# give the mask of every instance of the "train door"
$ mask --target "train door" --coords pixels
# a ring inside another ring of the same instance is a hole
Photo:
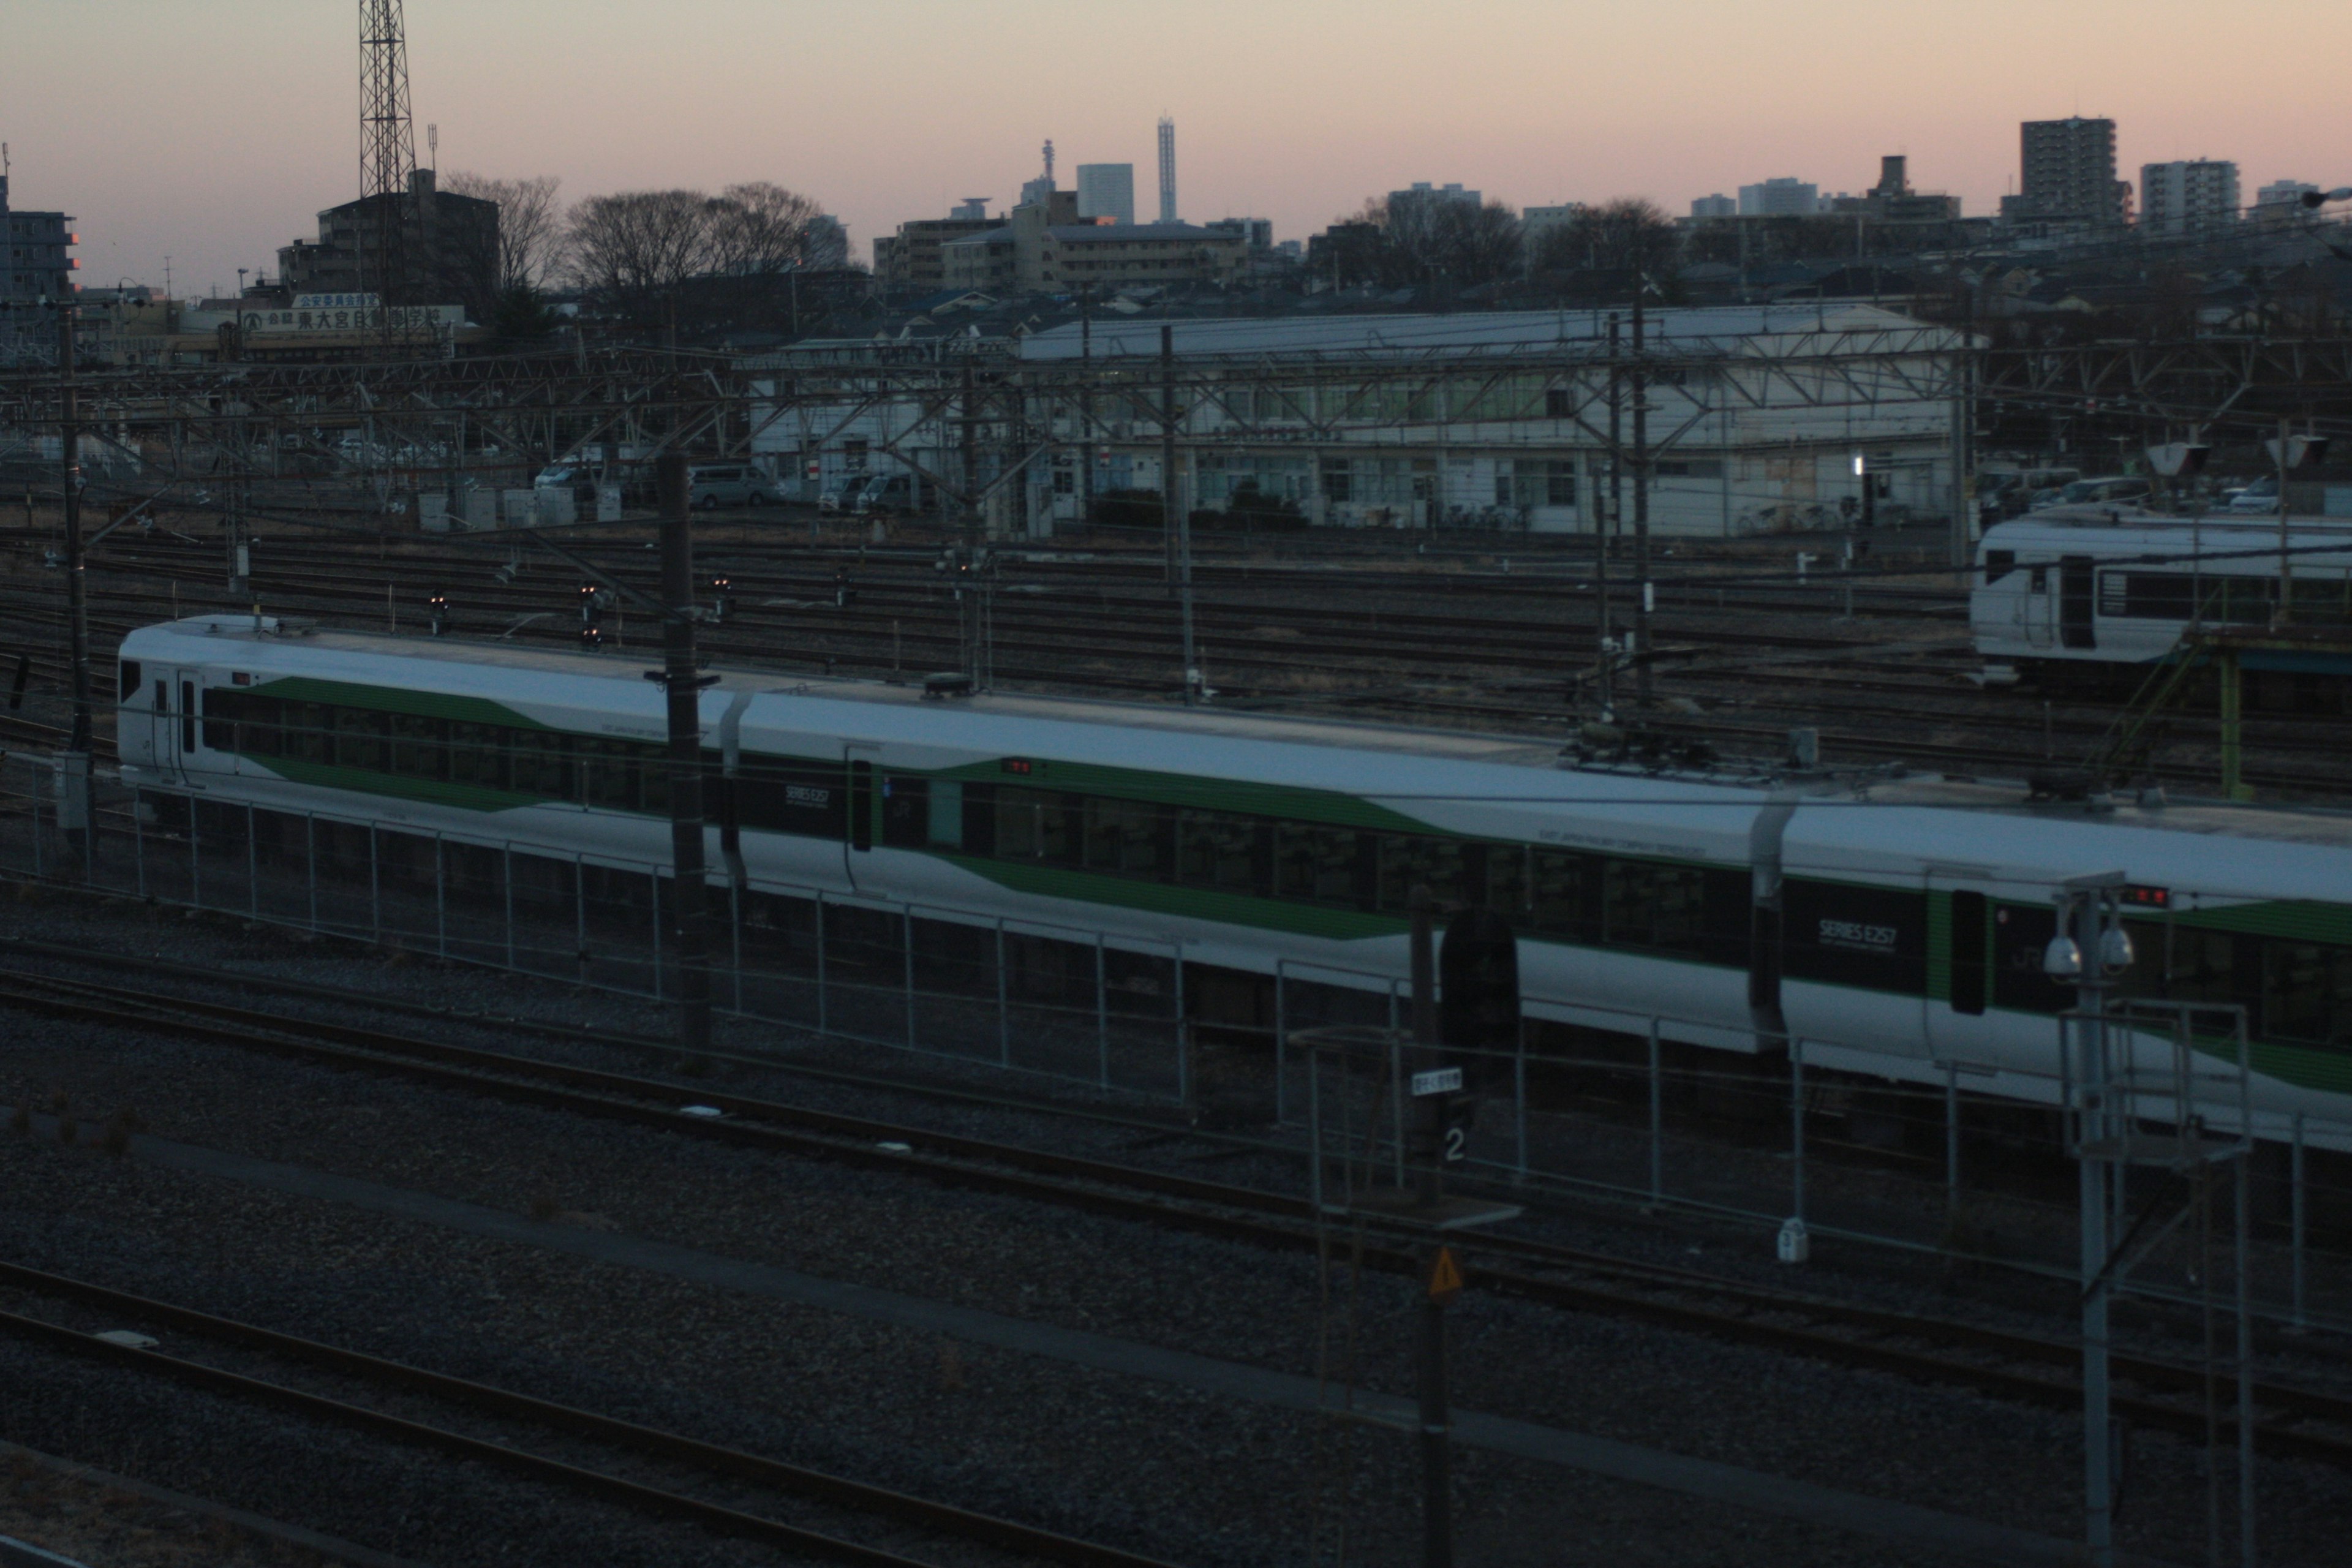
[[[2095,647],[2095,573],[2090,557],[2070,556],[2062,558],[2059,567],[2058,619],[2061,645],[2066,647],[2088,649]]]
[[[845,838],[845,869],[852,888],[861,887],[861,871],[865,884],[869,887],[878,879],[868,857],[877,840],[879,789],[877,777],[878,746],[869,743],[850,742],[844,744],[848,779],[847,829]]]
[[[1927,1010],[1928,1053],[1935,1060],[1980,1062],[1991,1059],[1987,1016],[1991,994],[1993,964],[1991,900],[1988,882],[1965,871],[1931,868],[1928,879],[1930,903],[1942,902],[1945,920],[1930,920],[1930,974],[1941,964],[1947,981],[1942,1003],[1931,996]]]
[[[201,684],[200,672],[194,668],[156,667],[151,681],[151,717],[154,768],[168,782],[184,783],[197,745]]]
[[[2055,568],[2048,563],[2036,563],[2025,568],[2027,579],[2024,591],[2018,598],[2021,630],[2029,646],[2039,648],[2050,647],[2053,639],[2054,615],[2053,606],[2055,597],[2052,580]]]

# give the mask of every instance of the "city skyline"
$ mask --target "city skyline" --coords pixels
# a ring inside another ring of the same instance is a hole
[[[1267,216],[1284,237],[1301,237],[1378,195],[1419,180],[1464,182],[1516,206],[1642,195],[1679,215],[1695,197],[1791,174],[1827,191],[1866,189],[1884,153],[1907,153],[1916,186],[1959,195],[1970,214],[1989,214],[2018,176],[2018,123],[2079,113],[2116,120],[2119,173],[2191,157],[2235,161],[2248,190],[2289,176],[2329,185],[2352,180],[2332,61],[2352,39],[2352,8],[2287,0],[2220,12],[2201,0],[1896,6],[1802,0],[1763,16],[1720,0],[1666,0],[1633,17],[1614,7],[1470,0],[1436,29],[1401,0],[1089,7],[1051,0],[972,11],[933,0],[877,0],[851,17],[772,0],[682,0],[657,12],[609,0],[507,0],[495,6],[411,0],[407,16],[417,122],[440,126],[440,167],[502,176],[560,175],[566,201],[614,190],[774,180],[809,195],[846,223],[860,259],[877,236],[980,192],[1008,206],[1050,134],[1064,164],[1125,163],[1153,169],[1157,115],[1179,121],[1187,217]],[[21,0],[0,69],[0,138],[12,143],[17,205],[74,213],[85,286],[161,281],[166,253],[181,293],[232,283],[357,190],[356,43],[348,8],[292,0]],[[2216,18],[2245,20],[2244,37],[2293,36],[2295,50],[2262,62],[2260,95],[2215,90],[2217,50],[2181,42],[2214,37]],[[108,70],[102,95],[73,68],[102,35]],[[1949,41],[1890,56],[1894,36]]]

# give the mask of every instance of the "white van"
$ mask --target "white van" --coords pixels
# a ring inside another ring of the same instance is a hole
[[[780,500],[777,488],[768,475],[748,462],[693,465],[688,471],[688,505],[704,510],[714,510],[722,505],[766,506]]]

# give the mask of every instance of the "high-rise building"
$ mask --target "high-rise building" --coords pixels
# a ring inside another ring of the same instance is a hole
[[[1773,177],[1757,184],[1743,185],[1738,188],[1738,216],[1747,216],[1811,215],[1816,210],[1818,196],[1817,186],[1792,177]]]
[[[967,197],[950,209],[950,219],[955,221],[977,221],[983,222],[988,218],[987,206],[988,197]]]
[[[1178,222],[1175,127],[1172,119],[1163,116],[1158,124],[1158,149],[1160,192],[1159,221],[1164,225]]]
[[[2019,194],[2002,199],[2001,216],[2013,220],[2101,225],[2122,224],[2128,216],[2130,184],[2116,178],[2115,121],[2074,117],[2061,121],[2022,122],[2021,129],[2021,178]]]
[[[497,303],[499,208],[497,202],[437,190],[435,170],[416,169],[410,172],[408,191],[398,196],[369,196],[319,212],[317,241],[298,240],[278,249],[280,281],[291,292],[389,293],[389,305],[462,304],[476,312],[487,311]]]
[[[1738,199],[1717,193],[1692,201],[1690,216],[1695,218],[1726,218],[1736,216],[1739,210]]]
[[[0,300],[19,306],[41,301],[64,302],[77,291],[71,276],[80,264],[67,252],[79,241],[68,226],[75,220],[62,212],[22,212],[10,209],[7,175],[0,174],[0,230],[5,230],[6,249],[0,251]]]
[[[2139,224],[2148,233],[2179,235],[2223,227],[2235,222],[2239,215],[2239,174],[2236,163],[2228,161],[2195,160],[2142,165],[2139,194]]]
[[[2252,222],[2273,226],[2294,222],[2314,215],[2302,205],[2305,193],[2317,193],[2320,187],[2305,182],[2279,180],[2258,188],[2252,215]]]
[[[1094,163],[1076,166],[1077,207],[1080,220],[1109,217],[1115,224],[1132,225],[1135,220],[1134,190],[1134,169],[1132,163]]]

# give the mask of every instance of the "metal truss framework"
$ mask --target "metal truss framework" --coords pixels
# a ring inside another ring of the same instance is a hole
[[[2352,340],[2220,340],[1969,349],[1948,329],[1925,327],[1808,335],[1788,353],[1743,352],[1737,340],[1631,349],[1585,342],[1530,348],[1216,358],[1022,361],[980,354],[913,363],[888,357],[805,364],[629,347],[442,360],[84,369],[79,386],[82,426],[141,454],[140,490],[173,481],[275,479],[289,454],[382,488],[446,482],[476,468],[538,466],[606,444],[737,458],[787,420],[813,451],[879,408],[901,410],[901,431],[880,443],[968,508],[1045,455],[1098,442],[1160,443],[1165,382],[1173,379],[1179,450],[1192,454],[1431,445],[1506,450],[1574,432],[1577,443],[1628,465],[1654,460],[1715,415],[1946,408],[1963,392],[1982,410],[2016,405],[2154,427],[2343,415],[2352,378]],[[0,436],[57,430],[62,405],[53,368],[0,374]],[[1643,453],[1607,435],[1612,395],[1648,397],[1654,432]],[[939,453],[986,453],[985,473],[940,472]]]

